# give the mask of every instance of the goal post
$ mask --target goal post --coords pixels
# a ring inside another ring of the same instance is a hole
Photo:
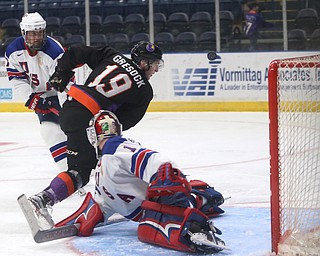
[[[320,255],[320,55],[275,60],[270,63],[268,73],[269,115],[270,177],[271,201],[271,229],[272,251],[280,255]]]

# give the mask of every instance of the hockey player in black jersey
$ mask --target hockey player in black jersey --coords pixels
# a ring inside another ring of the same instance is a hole
[[[68,170],[60,173],[52,180],[48,187],[39,193],[30,197],[29,200],[36,214],[43,229],[51,228],[54,224],[47,208],[65,199],[89,182],[91,170],[95,169],[97,162],[96,151],[88,141],[86,132],[90,119],[102,109],[112,111],[117,117],[125,130],[135,126],[143,117],[153,96],[153,90],[148,80],[163,66],[162,50],[155,44],[148,42],[140,42],[131,49],[131,59],[111,47],[96,48],[80,45],[70,46],[59,61],[55,72],[51,77],[49,81],[58,92],[67,91],[68,98],[60,112],[61,127],[67,136],[67,148]],[[68,85],[70,78],[74,74],[73,69],[85,64],[89,65],[92,70],[84,85]]]

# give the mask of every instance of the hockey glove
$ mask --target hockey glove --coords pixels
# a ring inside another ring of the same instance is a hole
[[[63,70],[57,67],[56,66],[55,73],[49,78],[49,82],[54,89],[60,92],[63,92],[66,88],[71,78],[73,77],[74,73],[73,71],[69,71]]]
[[[52,97],[48,97],[45,99],[47,103],[48,107],[49,110],[56,115],[59,116],[59,112],[61,109],[61,107],[57,96],[50,96]]]
[[[25,106],[29,109],[33,110],[37,113],[43,114],[47,114],[51,112],[48,107],[48,105],[44,98],[41,98],[42,93],[32,93],[29,97],[29,98],[25,104]]]

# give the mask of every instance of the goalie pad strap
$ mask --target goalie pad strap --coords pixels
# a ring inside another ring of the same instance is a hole
[[[141,205],[141,207],[145,210],[149,210],[171,215],[176,216],[184,217],[184,213],[186,209],[186,208],[179,207],[162,204],[150,201],[144,200]]]

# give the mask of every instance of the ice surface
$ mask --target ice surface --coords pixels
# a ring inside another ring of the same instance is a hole
[[[139,141],[145,146],[167,155],[177,162],[189,179],[201,179],[213,186],[226,197],[230,197],[222,206],[226,213],[214,221],[223,233],[221,237],[231,249],[217,255],[259,256],[269,255],[270,246],[269,181],[268,120],[268,113],[191,112],[175,113],[162,113],[148,113],[138,125],[123,134]],[[0,255],[48,256],[53,255],[141,255],[187,255],[187,254],[140,243],[136,237],[136,224],[129,222],[118,224],[97,229],[93,236],[86,238],[74,237],[41,244],[37,244],[33,241],[29,228],[15,199],[23,192],[28,196],[45,188],[58,171],[41,138],[37,118],[33,113],[0,113],[0,164],[1,168],[0,189],[1,198],[0,203]],[[75,195],[54,207],[53,214],[54,220],[58,221],[78,208],[84,198]],[[85,187],[89,191],[93,191],[93,180]]]

